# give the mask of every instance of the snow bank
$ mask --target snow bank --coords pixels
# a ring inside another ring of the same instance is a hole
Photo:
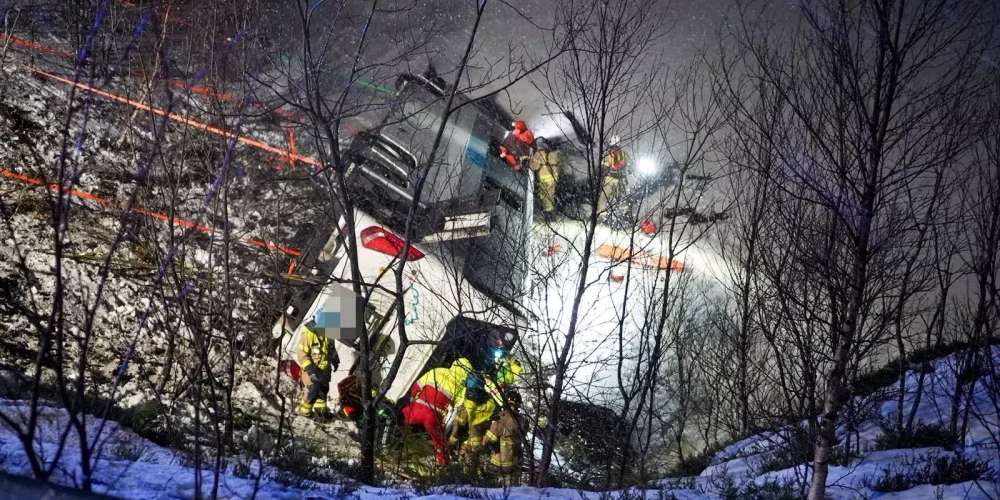
[[[953,452],[938,448],[902,449],[866,452],[845,466],[830,466],[828,482],[828,498],[839,499],[877,498],[936,499],[1000,499],[1000,485],[994,482],[973,481],[950,485],[922,485],[902,492],[882,493],[871,490],[865,485],[885,475],[885,471],[906,472],[936,458],[957,454],[989,464],[995,472],[1000,473],[1000,450],[991,437],[1000,430],[1000,420],[986,387],[980,382],[972,389],[969,428],[957,450]],[[720,478],[729,477],[738,485],[753,482],[760,485],[770,482],[807,484],[812,472],[803,464],[783,470],[760,473],[760,465],[780,449],[788,439],[789,430],[764,432],[731,444],[715,455],[709,466],[695,480],[695,484],[708,491],[716,491]],[[933,362],[933,371],[926,374],[922,383],[923,394],[915,414],[915,423],[950,425],[951,399],[954,389],[958,353]],[[854,439],[860,439],[861,450],[873,450],[883,422],[893,422],[901,410],[906,417],[914,406],[920,374],[914,370],[906,374],[906,391],[901,409],[895,397],[885,397],[875,416],[861,423]],[[993,348],[992,356],[1000,361],[1000,348]],[[843,437],[844,429],[840,429],[838,435]]]
[[[153,444],[108,420],[100,439],[102,453],[95,467],[94,492],[130,499],[164,499],[193,498],[199,488],[204,496],[212,495],[213,475],[210,470],[197,470],[186,463],[187,459],[181,454]],[[273,478],[277,470],[265,465],[262,476],[259,462],[250,467],[249,478],[237,477],[233,466],[229,465],[219,476],[219,498],[228,499],[249,498],[253,496],[261,500],[354,498],[358,500],[373,500],[386,498],[440,500],[475,497],[517,500],[544,498],[574,500],[597,500],[601,495],[562,489],[513,488],[508,491],[497,489],[480,489],[463,486],[440,487],[433,493],[421,495],[407,488],[380,488],[357,486],[348,482],[336,484],[308,482],[309,489],[291,487],[276,482]],[[60,435],[70,423],[65,410],[42,405],[39,409],[39,425],[35,448],[50,464],[56,453]],[[0,471],[21,476],[31,476],[31,468],[19,439],[11,428],[0,424]],[[80,464],[80,447],[75,433],[70,433],[51,481],[64,486],[78,486],[83,479]],[[0,412],[22,425],[26,420],[29,404],[25,401],[0,399]],[[670,491],[680,500],[716,499],[715,495],[681,489]],[[86,425],[89,439],[93,439],[102,421],[88,415]],[[648,498],[658,498],[659,490],[646,493]],[[612,498],[619,498],[621,493],[613,493]]]

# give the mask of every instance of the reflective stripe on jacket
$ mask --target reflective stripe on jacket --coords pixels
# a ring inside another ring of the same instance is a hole
[[[298,353],[298,363],[303,370],[314,364],[321,370],[325,370],[330,366],[331,356],[331,351],[333,351],[333,356],[337,356],[335,351],[330,344],[330,339],[322,335],[318,335],[308,328],[304,327],[300,339]]]
[[[617,176],[621,175],[626,163],[626,157],[624,152],[621,148],[613,147],[609,151],[604,161],[604,165],[612,176]]]
[[[499,449],[491,454],[491,464],[502,467],[512,467],[520,462],[520,442],[522,438],[522,432],[523,424],[520,419],[508,410],[503,410],[500,414],[499,418],[492,423],[485,437],[487,441],[499,443]]]
[[[430,370],[418,379],[417,383],[420,387],[415,399],[423,402],[442,412],[447,412],[447,406],[458,404],[463,400],[466,377],[472,370],[471,362],[464,358],[460,358],[447,368],[441,367]]]

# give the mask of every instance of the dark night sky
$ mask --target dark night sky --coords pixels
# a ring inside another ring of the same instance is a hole
[[[545,52],[545,39],[551,40],[551,35],[538,27],[552,27],[555,15],[554,10],[558,0],[508,0],[509,4],[499,0],[489,0],[484,21],[477,37],[479,50],[472,66],[481,67],[488,61],[506,61],[512,43],[516,53],[538,56]],[[475,0],[416,0],[416,6],[392,20],[376,20],[373,27],[384,30],[388,23],[404,23],[410,26],[436,26],[440,29],[431,46],[442,52],[432,57],[440,72],[456,67],[467,42],[474,18]],[[662,0],[655,8],[666,10],[673,24],[653,54],[668,61],[690,61],[701,45],[715,39],[714,31],[732,4],[732,0]],[[524,83],[512,88],[513,108],[528,120],[536,119],[539,97],[530,83]],[[368,53],[379,57],[392,50],[396,43],[386,37],[374,42]],[[350,6],[359,14],[370,5],[368,1],[353,1]],[[481,80],[474,67],[471,71],[473,81]],[[403,5],[412,5],[409,0],[391,0]],[[416,64],[423,65],[430,58],[421,57]],[[515,5],[524,16],[516,14],[510,5]]]

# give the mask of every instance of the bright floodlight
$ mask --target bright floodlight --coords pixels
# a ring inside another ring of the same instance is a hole
[[[639,159],[637,163],[637,170],[641,175],[646,176],[650,176],[654,175],[657,171],[657,164],[653,159],[646,157]]]

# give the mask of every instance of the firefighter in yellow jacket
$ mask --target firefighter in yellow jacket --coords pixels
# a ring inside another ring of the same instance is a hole
[[[536,151],[531,159],[530,167],[535,173],[539,187],[538,194],[544,220],[551,220],[555,214],[555,203],[556,189],[559,173],[558,167],[559,153],[553,150],[544,138],[537,138],[536,143]]]
[[[298,362],[301,369],[301,380],[306,388],[298,411],[300,415],[309,417],[314,415],[327,418],[333,416],[327,405],[327,396],[330,386],[332,371],[336,369],[339,360],[334,346],[331,340],[324,335],[319,335],[307,326],[303,328],[298,349]]]
[[[458,460],[462,467],[464,473],[469,476],[479,476],[482,471],[483,438],[490,425],[490,421],[498,407],[502,406],[502,399],[493,382],[479,372],[475,372],[466,379],[466,386],[463,404],[458,408],[451,430],[449,441],[452,446],[459,446]]]
[[[610,139],[608,150],[606,155],[602,162],[603,172],[603,179],[601,189],[598,200],[598,215],[606,215],[609,204],[616,202],[620,197],[622,188],[621,184],[625,176],[625,169],[627,161],[625,153],[620,146],[620,140],[618,136],[614,136]]]
[[[504,487],[519,485],[521,473],[521,445],[527,424],[519,414],[522,401],[520,395],[514,391],[509,391],[506,404],[497,419],[493,421],[483,440],[483,446],[489,446],[495,443],[490,462],[499,472]]]

